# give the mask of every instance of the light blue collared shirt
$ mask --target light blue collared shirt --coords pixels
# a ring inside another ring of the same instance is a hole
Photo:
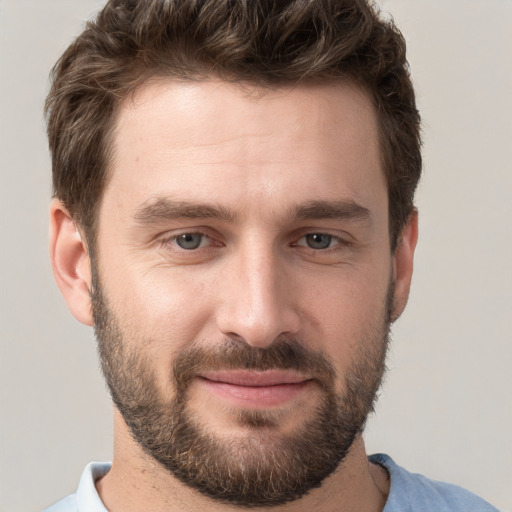
[[[377,454],[369,457],[370,461],[385,468],[390,476],[390,492],[383,512],[499,512],[496,508],[475,495],[457,486],[428,479],[422,475],[410,473],[396,464],[389,456],[382,454]],[[82,475],[77,491],[42,512],[107,512],[96,490],[95,482],[106,474],[111,467],[110,463],[98,463],[94,462],[87,465]]]

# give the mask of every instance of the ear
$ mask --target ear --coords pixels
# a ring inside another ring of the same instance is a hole
[[[69,213],[61,201],[53,199],[50,208],[50,255],[53,272],[58,286],[65,299],[70,310],[74,317],[82,323],[91,326],[93,322],[90,298],[91,282],[91,266],[87,246]]]
[[[418,237],[418,213],[416,208],[411,214],[400,235],[393,258],[394,295],[393,300],[392,322],[396,321],[404,310],[408,300],[413,270],[413,265],[414,255]]]

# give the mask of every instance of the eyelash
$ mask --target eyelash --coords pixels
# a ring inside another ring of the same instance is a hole
[[[174,249],[183,252],[187,252],[191,253],[196,251],[200,249],[204,249],[206,247],[201,247],[205,239],[208,239],[215,243],[215,239],[205,233],[198,231],[184,231],[186,232],[179,233],[163,239],[161,243],[163,247],[169,247],[167,246],[172,245]],[[183,248],[178,245],[178,238],[186,235],[197,236],[202,237],[199,247],[190,249]],[[209,244],[206,248],[212,245],[216,245],[220,246],[224,244],[218,242],[215,244]]]
[[[293,247],[303,247],[310,250],[315,251],[322,252],[326,252],[330,250],[335,250],[341,246],[345,246],[349,243],[338,236],[329,233],[319,232],[309,232],[302,235],[297,241],[292,244]],[[308,237],[326,237],[329,239],[327,247],[311,247],[308,243],[304,244],[298,243],[303,240],[307,240]],[[331,244],[334,242],[333,246]]]
[[[217,246],[220,247],[224,245],[222,242],[217,242],[214,238],[203,232],[199,231],[186,231],[181,233],[175,234],[162,240],[161,244],[165,247],[172,245],[174,250],[186,253],[193,253],[201,249],[206,249],[213,246]],[[350,246],[352,243],[338,236],[323,232],[317,231],[305,232],[293,242],[289,245],[292,247],[299,247],[318,253],[334,251],[341,249],[339,248]],[[310,247],[307,243],[303,244],[300,242],[308,237],[315,237],[313,236],[325,237],[329,237],[329,246],[324,248],[318,248]],[[181,247],[178,243],[178,238],[186,235],[202,237],[198,247],[187,248]],[[202,246],[206,238],[213,242],[206,246]]]

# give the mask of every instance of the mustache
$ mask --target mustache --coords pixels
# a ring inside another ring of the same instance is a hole
[[[277,338],[267,347],[254,347],[241,340],[229,339],[217,346],[204,346],[196,343],[191,345],[177,356],[172,367],[172,378],[178,392],[184,392],[192,380],[201,372],[223,370],[248,370],[261,371],[278,369],[279,370],[294,370],[310,374],[324,389],[331,389],[336,377],[336,373],[333,365],[323,353],[309,349],[300,344],[296,339],[282,335]]]

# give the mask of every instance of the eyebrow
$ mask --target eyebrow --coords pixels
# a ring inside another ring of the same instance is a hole
[[[216,205],[195,203],[180,201],[174,201],[169,198],[161,197],[137,209],[134,215],[134,219],[138,224],[145,225],[179,219],[193,219],[208,218],[228,221],[232,221],[234,217],[233,213],[221,206]]]
[[[134,215],[134,220],[142,226],[180,219],[215,219],[231,222],[237,217],[234,212],[220,205],[204,203],[196,203],[184,201],[175,201],[165,196],[150,200],[137,209]],[[315,200],[298,205],[290,210],[287,217],[293,220],[338,219],[352,221],[367,221],[371,219],[370,211],[352,200],[339,200],[335,201]]]
[[[317,219],[334,219],[360,221],[366,221],[371,220],[371,215],[368,209],[351,200],[345,200],[329,201],[320,200],[316,201],[311,201],[298,206],[291,216],[298,220]]]

